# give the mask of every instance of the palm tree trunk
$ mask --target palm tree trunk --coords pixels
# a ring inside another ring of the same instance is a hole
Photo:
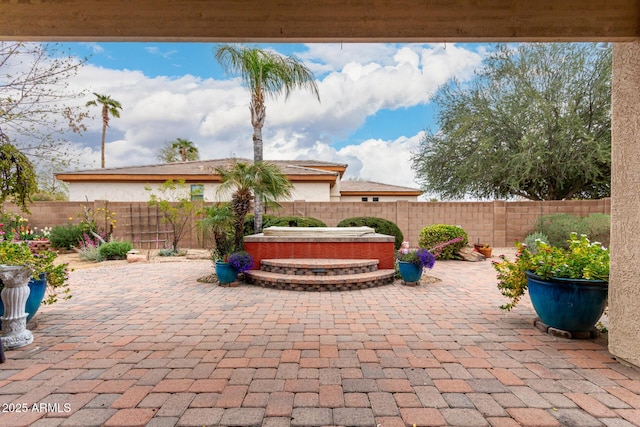
[[[263,161],[263,147],[262,132],[261,132],[266,113],[266,109],[263,103],[254,95],[250,107],[252,117],[254,154],[254,164],[256,164]],[[254,194],[254,232],[258,235],[262,230],[263,201],[261,194]]]
[[[103,123],[102,135],[101,144],[101,168],[105,168],[105,149],[106,131],[106,127]]]
[[[103,112],[103,124],[101,144],[101,168],[105,168],[105,150],[106,134],[106,130],[108,126],[109,119],[108,114],[108,109],[106,104],[104,104],[102,114]]]

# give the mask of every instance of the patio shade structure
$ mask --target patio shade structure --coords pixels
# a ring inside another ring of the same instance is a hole
[[[639,292],[640,264],[634,261],[640,257],[640,247],[633,242],[640,231],[637,189],[640,183],[640,84],[640,0],[543,0],[535,2],[500,0],[481,2],[473,0],[436,1],[414,0],[380,0],[364,1],[318,0],[303,2],[288,0],[270,3],[259,0],[215,0],[192,2],[176,2],[172,0],[115,0],[108,2],[96,0],[52,0],[45,2],[1,2],[0,7],[0,39],[11,40],[138,41],[373,42],[593,41],[614,43],[612,118],[612,263],[609,299],[610,332],[609,343],[611,354],[640,367],[640,307],[637,303]]]

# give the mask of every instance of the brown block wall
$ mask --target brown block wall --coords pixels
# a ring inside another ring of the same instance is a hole
[[[594,213],[611,213],[611,202],[609,198],[597,200],[545,201],[541,202],[528,201],[510,202],[500,201],[478,202],[309,202],[302,201],[283,202],[279,209],[269,209],[267,213],[273,215],[293,215],[314,217],[334,227],[343,219],[359,216],[375,216],[395,222],[412,246],[417,246],[420,230],[427,225],[443,223],[461,226],[468,234],[470,244],[479,241],[498,247],[512,246],[516,240],[522,240],[533,228],[538,216],[561,212],[584,216]],[[96,201],[92,202],[35,202],[30,206],[31,214],[20,214],[29,219],[29,224],[40,228],[66,223],[71,219],[75,222],[86,207],[95,211],[101,207],[116,213],[117,225],[114,231],[114,236],[121,239],[140,241],[142,236],[160,236],[168,241],[143,245],[134,242],[134,246],[141,248],[170,247],[171,237],[169,227],[161,221],[153,208],[148,208],[146,203]],[[182,248],[208,248],[212,245],[198,235],[196,224],[198,218],[190,218],[188,225],[188,231],[179,243]],[[4,210],[19,213],[15,205],[5,204]],[[98,225],[105,226],[105,219]],[[151,237],[142,240],[156,240]]]

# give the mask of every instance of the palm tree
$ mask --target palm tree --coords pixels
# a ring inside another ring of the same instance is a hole
[[[318,89],[312,72],[294,56],[283,56],[277,53],[250,47],[227,45],[222,45],[217,48],[216,55],[217,60],[227,72],[240,74],[245,85],[249,89],[251,96],[250,109],[253,129],[254,163],[263,162],[263,150],[262,129],[266,115],[265,98],[270,97],[275,98],[284,93],[286,99],[294,88],[307,89],[314,94],[316,98],[320,100]],[[259,233],[262,228],[262,201],[259,196],[255,201],[254,207],[255,221],[255,232]]]
[[[182,162],[198,160],[199,156],[198,148],[194,144],[194,143],[188,140],[180,138],[178,138],[172,143],[171,148],[179,153]]]
[[[250,209],[252,200],[260,200],[265,204],[274,204],[278,199],[290,197],[293,185],[275,164],[264,162],[249,164],[245,162],[235,162],[230,168],[216,167],[216,172],[220,175],[221,184],[216,192],[220,193],[231,193],[231,209],[235,218],[234,229],[235,227],[234,250],[238,251],[243,249],[243,234],[244,220]]]
[[[105,169],[105,148],[106,130],[109,125],[109,114],[114,117],[119,118],[120,114],[118,110],[122,108],[120,102],[111,98],[109,95],[101,95],[94,92],[95,97],[97,98],[86,103],[86,106],[93,106],[102,105],[102,118],[103,122],[101,146],[101,167]]]

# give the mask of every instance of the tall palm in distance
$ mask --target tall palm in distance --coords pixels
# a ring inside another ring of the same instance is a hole
[[[172,143],[171,147],[179,153],[182,162],[190,161],[194,161],[199,159],[199,153],[198,149],[193,142],[182,138],[178,138]]]
[[[283,94],[287,99],[293,89],[307,89],[320,101],[319,93],[313,73],[294,56],[283,56],[275,52],[266,51],[258,48],[225,44],[217,47],[215,57],[227,73],[239,73],[251,96],[250,108],[253,131],[254,163],[259,163],[263,161],[263,148],[262,129],[266,115],[265,99],[269,97],[276,98]],[[255,225],[255,232],[259,233],[262,228],[262,215],[263,207],[262,198],[257,191],[254,203]]]
[[[251,201],[261,197],[264,202],[274,204],[278,200],[290,197],[293,186],[286,176],[280,170],[276,165],[266,162],[250,163],[242,162],[234,162],[231,167],[219,167],[215,169],[221,180],[221,184],[217,189],[218,194],[231,194],[231,207],[235,220],[234,251],[243,250],[243,238],[244,220],[251,207]]]
[[[106,130],[109,125],[110,115],[114,117],[119,118],[122,107],[119,101],[116,100],[107,95],[102,95],[94,92],[95,100],[92,100],[86,103],[86,106],[96,106],[100,105],[102,109],[102,119],[103,123],[101,145],[101,168],[105,168],[105,150]]]

